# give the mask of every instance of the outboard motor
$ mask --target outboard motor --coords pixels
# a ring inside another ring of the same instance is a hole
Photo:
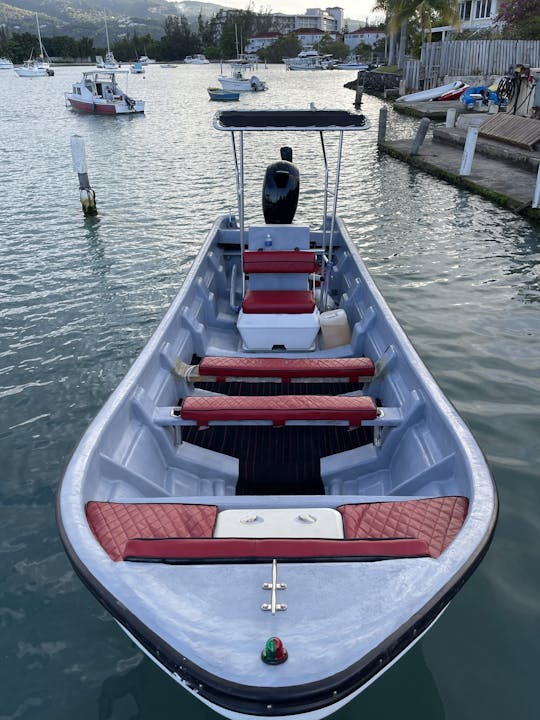
[[[262,200],[264,217],[267,224],[292,224],[297,207],[299,194],[299,172],[297,168],[292,162],[292,147],[281,147],[280,152],[282,160],[271,164],[267,167],[263,186]]]

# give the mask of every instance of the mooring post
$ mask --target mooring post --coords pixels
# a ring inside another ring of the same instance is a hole
[[[422,118],[419,125],[416,136],[411,146],[410,155],[414,155],[417,154],[425,138],[428,129],[430,124],[429,118]]]
[[[538,169],[536,182],[534,194],[532,202],[532,208],[538,208],[538,206],[540,202],[540,164],[538,168]]]
[[[460,176],[467,176],[470,174],[475,151],[476,144],[478,136],[478,127],[468,127],[462,160],[460,171]]]
[[[378,134],[377,143],[379,146],[384,142],[386,137],[388,109],[386,105],[380,108],[379,115]]]
[[[455,127],[456,115],[456,109],[454,108],[450,108],[447,110],[446,117],[446,122],[445,124],[446,128],[451,128]]]
[[[93,216],[97,215],[95,192],[90,186],[87,170],[84,141],[82,137],[74,134],[71,138],[71,146],[73,166],[74,171],[78,173],[80,193],[80,198],[83,210],[84,216]]]
[[[356,88],[355,100],[354,105],[357,108],[361,106],[364,87],[363,75],[363,71],[358,71],[357,77]]]

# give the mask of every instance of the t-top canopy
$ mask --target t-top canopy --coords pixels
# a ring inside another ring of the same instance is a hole
[[[288,130],[298,131],[367,130],[370,126],[364,114],[356,114],[343,110],[284,110],[279,110],[256,110],[238,111],[232,110],[220,111],[215,115],[213,123],[214,127],[219,130],[235,131]]]

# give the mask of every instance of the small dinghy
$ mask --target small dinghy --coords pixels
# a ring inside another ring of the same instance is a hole
[[[213,87],[207,89],[210,99],[214,101],[238,101],[240,96],[240,92],[238,91],[226,90],[222,88],[217,88]]]
[[[467,88],[466,84],[461,81],[454,81],[454,82],[444,85],[398,97],[396,102],[417,102],[435,100],[439,99],[442,95],[451,95],[461,88]],[[453,97],[447,97],[447,99],[453,99]]]
[[[364,116],[341,110],[220,111],[213,127],[231,135],[239,214],[217,217],[182,287],[145,349],[89,428],[72,457],[59,488],[57,510],[61,539],[79,577],[130,637],[170,677],[222,716],[236,720],[270,718],[318,720],[340,709],[403,655],[432,625],[483,559],[495,529],[497,493],[485,460],[471,433],[427,370],[376,287],[342,221],[335,215],[344,136],[370,128]],[[301,174],[290,147],[283,145],[280,158],[262,171],[264,220],[247,226],[244,217],[244,192],[261,192],[244,186],[244,134],[258,132],[274,133],[277,154],[280,136],[311,133],[314,144],[320,142],[325,172],[320,227],[292,223],[300,195]],[[333,182],[324,142],[328,133],[337,133]]]

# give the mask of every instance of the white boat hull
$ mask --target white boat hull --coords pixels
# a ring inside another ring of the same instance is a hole
[[[263,91],[267,89],[263,82],[256,82],[249,78],[238,79],[227,76],[219,76],[218,80],[223,89],[225,90],[237,92],[256,92]]]
[[[427,101],[439,98],[440,96],[453,90],[458,89],[464,85],[464,83],[460,81],[455,81],[455,82],[427,90],[414,93],[403,96],[397,99],[397,102],[416,102]]]

